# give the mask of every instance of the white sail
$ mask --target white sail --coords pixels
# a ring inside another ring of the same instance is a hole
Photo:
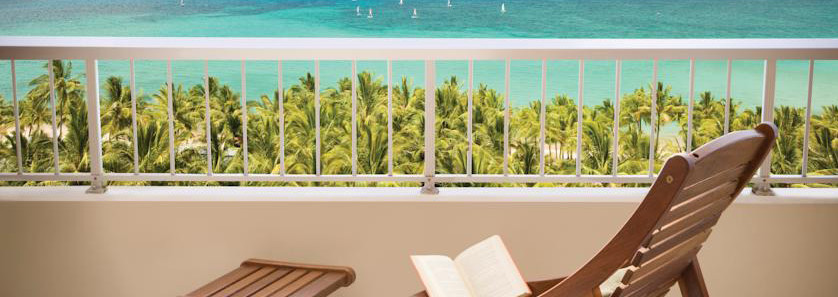
[[[372,17],[373,19],[373,11],[370,7],[369,12],[367,18],[371,19]]]
[[[399,5],[403,5],[403,0],[400,0],[399,3]]]
[[[180,0],[180,6],[185,6],[184,1],[185,0]]]
[[[410,17],[414,19],[418,18],[417,10],[415,7],[413,10],[413,15]]]
[[[451,2],[452,1],[448,0],[447,3],[447,7],[452,7]]]
[[[356,6],[356,15],[359,16],[361,15],[360,10],[360,6]]]
[[[506,12],[505,3],[502,3],[501,8],[501,13],[505,13]]]

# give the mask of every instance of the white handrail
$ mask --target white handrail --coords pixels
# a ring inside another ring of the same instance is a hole
[[[286,60],[300,59],[309,60],[429,60],[508,59],[687,59],[691,58],[702,59],[838,59],[838,39],[444,39],[337,38],[276,38],[126,37],[18,37],[0,36],[0,59],[185,59],[190,60],[215,59],[238,60],[243,58],[257,60],[274,60],[280,57]]]

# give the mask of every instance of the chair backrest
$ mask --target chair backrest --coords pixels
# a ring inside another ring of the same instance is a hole
[[[690,265],[722,213],[748,183],[769,152],[777,136],[777,128],[771,123],[762,123],[753,130],[733,132],[708,143],[689,154],[678,154],[668,159],[644,200],[629,220],[615,236],[598,254],[579,270],[541,295],[542,297],[589,296],[598,296],[598,286],[618,269],[627,268],[620,285],[611,297],[659,296],[677,282],[686,268]]]

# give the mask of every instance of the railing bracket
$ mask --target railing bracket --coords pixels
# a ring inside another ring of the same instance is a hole
[[[106,192],[107,188],[105,184],[100,178],[101,177],[94,176],[94,178],[91,182],[91,186],[85,191],[88,194],[102,194]]]
[[[752,193],[759,196],[775,196],[775,193],[770,186],[770,184],[765,180],[761,180],[763,181],[755,182],[752,188]]]
[[[93,185],[85,191],[86,193],[91,194],[102,194],[106,192],[108,187],[102,186]]]
[[[431,195],[435,195],[439,193],[438,187],[437,189],[434,182],[432,182],[429,178],[429,182],[423,182],[423,185],[421,189],[421,194]]]

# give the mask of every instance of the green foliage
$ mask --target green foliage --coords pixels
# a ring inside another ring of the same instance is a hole
[[[247,104],[248,151],[244,153],[243,110],[240,95],[214,77],[209,78],[209,87],[173,85],[171,97],[176,173],[206,173],[208,158],[214,173],[242,173],[247,152],[250,173],[278,174],[284,171],[289,174],[313,174],[317,172],[316,121],[314,78],[309,72],[288,89],[263,95]],[[661,82],[654,86],[641,87],[621,97],[618,132],[617,173],[623,175],[648,175],[650,161],[657,171],[666,158],[689,147],[694,148],[722,135],[725,130],[725,101],[708,92],[700,92],[693,105],[692,143],[686,144],[688,100],[673,94],[670,87]],[[392,109],[393,170],[395,174],[421,174],[424,169],[424,88],[414,87],[406,76],[391,87],[392,101],[388,105],[388,87],[372,73],[362,72],[357,75],[356,132],[358,174],[388,174],[388,108]],[[101,114],[104,168],[108,172],[134,172],[134,138],[137,142],[137,170],[142,173],[169,173],[169,89],[165,84],[151,94],[136,94],[136,136],[133,129],[131,91],[121,77],[107,77],[101,100]],[[509,174],[538,174],[540,168],[541,100],[507,110],[504,96],[482,84],[474,90],[472,106],[473,156],[471,172],[475,174],[500,174],[504,172],[505,120],[509,116],[508,169]],[[576,100],[564,94],[546,99],[544,169],[547,174],[572,175],[576,173],[577,133],[581,122],[581,170],[582,174],[605,175],[613,174],[615,103],[608,99],[597,105],[579,107]],[[55,79],[57,139],[61,172],[89,172],[87,114],[84,88],[69,61],[52,61]],[[436,172],[442,174],[462,174],[467,172],[468,138],[468,94],[457,77],[450,77],[434,91],[436,103]],[[320,92],[321,174],[352,174],[352,81],[343,77],[333,87]],[[52,108],[47,74],[30,81],[31,89],[20,102],[21,154],[24,172],[53,172]],[[805,109],[778,105],[773,113],[780,132],[772,158],[772,173],[799,174],[802,169],[802,146],[805,127]],[[813,113],[809,139],[809,174],[838,175],[838,105],[829,105]],[[17,172],[13,110],[10,102],[0,97],[0,172]],[[732,99],[729,112],[731,131],[751,128],[760,122],[762,108],[744,109]],[[249,183],[255,185],[310,185],[306,183]],[[652,119],[652,87],[657,95]],[[134,182],[125,184],[173,184],[160,182]],[[370,183],[363,185],[391,186],[395,183]],[[495,184],[470,184],[464,186],[500,186]],[[207,159],[207,138],[212,145]],[[356,185],[340,183],[327,183],[331,185]],[[55,183],[29,182],[33,185]],[[652,139],[655,150],[649,152]]]

